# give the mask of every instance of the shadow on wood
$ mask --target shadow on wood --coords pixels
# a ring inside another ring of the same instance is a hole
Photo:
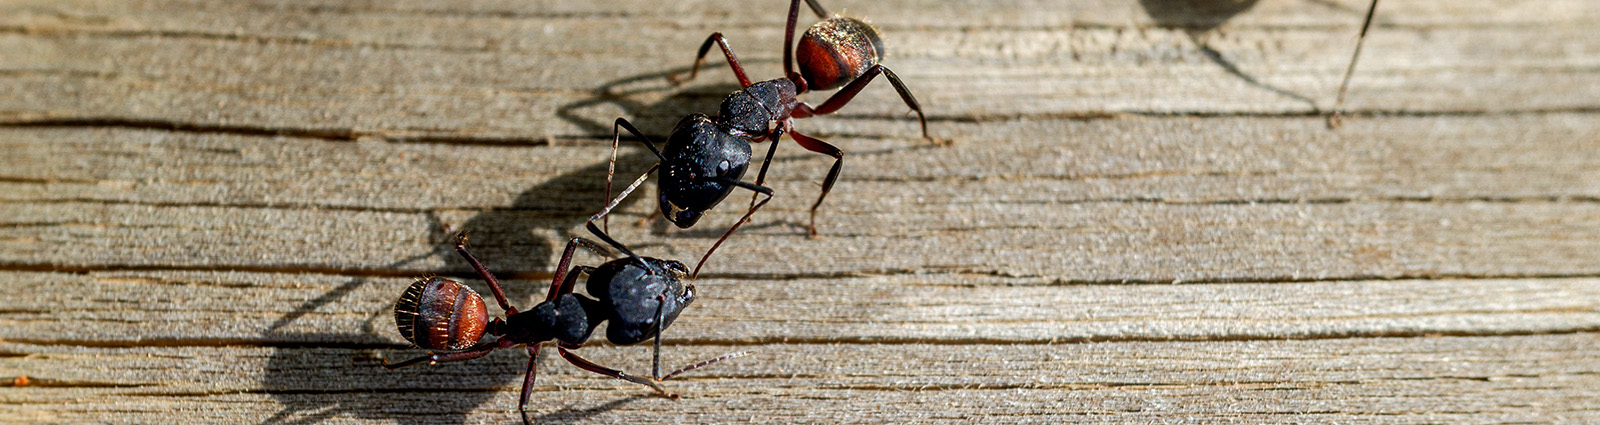
[[[1140,0],[1140,4],[1157,24],[1164,27],[1183,29],[1188,36],[1206,57],[1232,75],[1253,86],[1305,103],[1314,110],[1319,110],[1314,100],[1294,92],[1265,83],[1246,73],[1224,57],[1220,52],[1210,46],[1207,38],[1218,27],[1240,13],[1248,10],[1256,4],[1258,0]]]
[[[343,363],[340,359],[312,360],[319,357],[348,356],[350,367],[380,368],[377,357],[407,358],[422,354],[415,350],[401,350],[380,332],[378,324],[387,324],[388,310],[372,312],[359,331],[298,334],[278,333],[279,329],[330,303],[335,303],[370,281],[359,276],[295,308],[275,322],[264,335],[268,340],[312,346],[275,349],[265,369],[261,387],[285,407],[262,423],[309,424],[340,416],[393,420],[403,424],[456,423],[522,376],[525,367],[489,360],[493,357],[390,371],[377,382],[349,382],[350,373],[307,366]],[[429,228],[416,230],[427,233],[434,249],[387,265],[390,270],[437,255],[449,265],[449,274],[482,289],[484,284],[454,251],[454,231],[468,232],[474,251],[494,273],[505,276],[553,271],[549,260],[581,224],[606,204],[605,185],[609,158],[596,158],[597,163],[543,182],[520,193],[510,205],[487,210],[458,225],[451,225],[432,213]],[[610,123],[596,123],[575,113],[579,108],[606,103],[619,105],[647,129],[668,129],[684,111],[714,111],[722,95],[708,96],[708,89],[674,94],[654,104],[637,101],[639,96],[672,88],[664,83],[667,71],[634,76],[606,83],[594,91],[594,97],[564,106],[558,115],[591,132],[610,134]],[[656,159],[642,148],[623,146],[616,163],[618,191]],[[542,415],[536,423],[570,423],[619,407],[640,397],[619,399],[593,408]],[[504,289],[513,307],[526,308],[546,289],[544,285],[507,285]],[[438,402],[406,407],[390,395],[408,393],[437,398]],[[664,84],[648,88],[621,90],[624,86],[659,81]],[[636,193],[618,206],[622,209],[646,197]],[[553,240],[545,236],[552,232],[563,236]],[[417,413],[400,410],[425,409]]]

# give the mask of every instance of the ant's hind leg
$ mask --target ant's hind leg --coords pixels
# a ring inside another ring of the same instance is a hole
[[[783,48],[785,77],[793,79],[798,75],[794,70],[793,61],[794,34],[797,24],[800,0],[792,0],[787,16],[785,35],[785,39]],[[827,19],[827,13],[821,5],[815,0],[804,0],[807,4],[818,17],[820,19]]]
[[[926,118],[919,103],[911,92],[894,72],[881,64],[875,64],[817,107],[812,108],[804,104],[798,105],[793,115],[797,117],[806,117],[833,113],[848,103],[879,74],[883,74],[890,82],[907,106],[918,116],[921,132],[925,140],[934,141],[928,133]]]
[[[465,361],[482,357],[495,350],[512,347],[516,344],[508,340],[501,339],[481,344],[462,351],[435,353],[392,364],[384,360],[382,366],[391,370],[409,367],[425,363],[432,365],[437,363]]]
[[[729,46],[726,38],[722,33],[717,32],[710,35],[699,49],[690,73],[686,78],[681,79],[675,74],[671,74],[667,77],[672,84],[677,85],[694,79],[697,75],[699,69],[713,44],[719,45],[742,87],[748,87],[752,84],[741,64]]]

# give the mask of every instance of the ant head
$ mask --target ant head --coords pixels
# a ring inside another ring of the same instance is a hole
[[[670,325],[676,318],[696,297],[693,285],[685,285],[682,280],[688,269],[680,262],[647,257],[616,259],[601,265],[591,272],[586,290],[601,303],[609,306],[607,339],[618,345],[627,345],[645,341]]]
[[[735,188],[731,182],[739,180],[748,168],[751,155],[749,143],[719,127],[707,115],[693,114],[679,122],[662,154],[665,158],[664,170],[659,176],[660,208],[666,218],[680,228],[691,228],[706,211],[719,203]]]
[[[459,282],[437,277],[418,280],[410,285],[396,302],[394,312],[397,328],[404,338],[421,348],[437,350],[460,350],[474,345],[484,334],[489,319],[483,299],[471,288]]]

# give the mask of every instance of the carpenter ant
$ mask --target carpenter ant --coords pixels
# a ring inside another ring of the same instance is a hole
[[[678,121],[663,151],[625,119],[620,118],[614,123],[613,169],[621,129],[626,129],[645,144],[661,161],[635,182],[635,186],[660,167],[666,168],[659,178],[660,213],[681,229],[693,226],[705,212],[721,202],[737,186],[768,196],[758,202],[754,197],[745,216],[722,235],[696,266],[695,275],[714,250],[773,195],[763,184],[780,136],[787,134],[805,149],[836,158],[810,211],[809,234],[816,236],[815,214],[836,181],[842,167],[843,151],[833,145],[792,130],[792,120],[833,113],[853,99],[868,83],[881,74],[887,78],[904,101],[918,117],[924,139],[929,140],[925,115],[916,99],[893,71],[879,63],[885,50],[875,28],[863,21],[839,16],[823,20],[806,31],[796,46],[794,35],[801,0],[792,0],[788,15],[784,46],[785,78],[752,83],[721,32],[710,35],[700,48],[688,78],[669,77],[676,84],[695,78],[712,44],[720,46],[742,87],[723,99],[716,117],[695,113]],[[739,181],[751,162],[751,143],[772,141],[754,184]],[[844,87],[816,108],[796,98],[810,89],[829,89]],[[819,18],[827,18],[827,12],[814,0],[804,0]],[[607,194],[610,198],[611,179],[608,174]],[[799,72],[795,71],[795,55],[799,62]]]
[[[541,342],[554,341],[562,358],[581,369],[650,387],[660,395],[674,399],[679,398],[658,383],[699,367],[748,354],[737,352],[689,365],[662,376],[660,369],[660,332],[671,324],[695,298],[694,285],[679,283],[688,271],[682,263],[639,256],[607,237],[607,243],[629,254],[596,267],[578,266],[567,269],[579,245],[604,256],[611,254],[605,248],[578,236],[568,242],[545,300],[524,313],[509,305],[498,281],[466,248],[466,235],[458,235],[455,249],[490,286],[506,317],[489,320],[482,297],[462,283],[438,277],[422,279],[410,285],[396,303],[394,313],[400,334],[419,347],[432,350],[428,355],[392,364],[384,362],[385,368],[396,369],[425,363],[454,362],[480,358],[495,350],[525,345],[531,358],[521,391],[519,409],[524,423],[532,423],[526,415]],[[655,339],[652,377],[644,378],[599,365],[570,352],[586,342],[597,325],[609,319],[606,338],[616,345],[629,345]],[[572,292],[580,274],[588,274],[587,289],[592,298]],[[497,336],[493,341],[477,342],[485,334]]]
[[[1327,126],[1331,129],[1336,129],[1342,126],[1343,110],[1343,105],[1347,88],[1356,66],[1357,59],[1358,59],[1377,6],[1379,0],[1372,0],[1370,4],[1360,31],[1355,49],[1341,83],[1332,113],[1327,120]]]

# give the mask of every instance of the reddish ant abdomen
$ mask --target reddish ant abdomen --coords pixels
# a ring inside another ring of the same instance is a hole
[[[797,44],[795,52],[800,71],[810,90],[827,90],[840,87],[862,75],[869,68],[883,60],[884,47],[876,29],[871,24],[852,18],[836,17],[815,24],[804,33]]]
[[[421,348],[437,350],[459,350],[474,346],[485,332],[488,316],[483,299],[471,288],[459,282],[438,277],[434,277],[414,282],[396,302],[394,311],[397,327],[404,338]]]

